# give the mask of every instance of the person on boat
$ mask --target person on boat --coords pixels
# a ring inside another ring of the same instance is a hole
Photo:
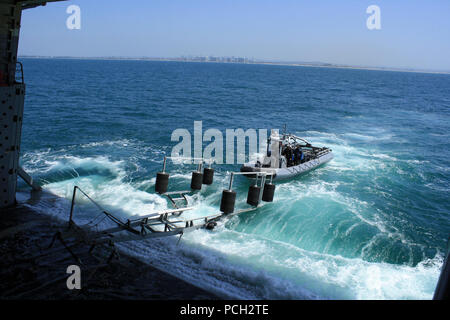
[[[285,147],[282,153],[286,158],[287,162],[287,167],[288,167],[292,166],[292,162],[293,154],[291,147],[289,145]]]
[[[300,162],[300,154],[301,152],[299,147],[297,147],[296,149],[295,147],[294,154],[294,165],[298,165]]]

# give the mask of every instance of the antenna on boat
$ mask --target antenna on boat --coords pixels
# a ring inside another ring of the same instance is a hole
[[[287,126],[285,123],[283,126],[283,138],[287,133]]]

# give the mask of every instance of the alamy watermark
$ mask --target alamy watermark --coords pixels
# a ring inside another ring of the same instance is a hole
[[[67,7],[66,12],[66,13],[71,15],[66,19],[66,27],[70,30],[72,30],[77,29],[77,30],[81,29],[81,10],[79,6],[77,5],[71,5]]]
[[[81,289],[81,270],[79,266],[77,265],[71,265],[67,267],[66,273],[71,275],[66,279],[66,285],[69,290],[77,289]]]
[[[171,157],[193,159],[194,162],[201,158],[208,159],[217,164],[242,164],[246,162],[248,158],[258,154],[266,154],[273,165],[277,165],[279,158],[279,141],[273,141],[268,146],[268,139],[269,137],[267,129],[249,129],[245,130],[241,128],[235,129],[226,129],[224,134],[219,129],[211,128],[203,132],[203,121],[194,121],[194,125],[193,136],[188,129],[180,128],[173,131],[171,135],[171,141],[179,142],[172,148]],[[278,130],[272,130],[271,136],[278,136]]]
[[[366,19],[366,25],[369,30],[381,30],[381,8],[377,5],[371,5],[366,8],[366,13],[371,15]],[[71,15],[66,19],[66,27],[70,30],[77,30],[81,29],[81,8],[77,5],[71,5],[66,8],[66,13]]]
[[[369,30],[381,30],[381,10],[379,6],[375,5],[371,5],[366,9],[366,13],[371,15],[367,18],[366,23],[366,25]]]

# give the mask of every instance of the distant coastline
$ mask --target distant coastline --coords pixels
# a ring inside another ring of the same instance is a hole
[[[345,65],[321,62],[305,62],[275,61],[237,57],[214,57],[206,56],[184,57],[169,58],[161,57],[118,57],[114,56],[108,57],[84,57],[62,56],[51,56],[29,55],[19,55],[18,59],[24,58],[41,59],[63,59],[86,60],[120,60],[143,61],[162,61],[185,62],[216,63],[246,64],[267,65],[306,67],[334,68],[341,69],[367,70],[378,71],[405,72],[435,74],[445,74],[449,75],[450,71],[427,70],[408,68],[378,67],[351,65]]]

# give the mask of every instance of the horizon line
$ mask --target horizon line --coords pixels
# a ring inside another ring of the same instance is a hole
[[[186,62],[209,63],[238,64],[276,65],[303,67],[318,67],[327,68],[346,69],[367,70],[380,71],[405,72],[435,74],[450,74],[450,70],[421,69],[404,67],[363,66],[331,63],[327,62],[290,61],[263,59],[259,59],[237,56],[220,56],[210,55],[206,56],[198,55],[194,56],[194,55],[174,57],[155,57],[143,56],[139,57],[125,56],[74,56],[52,55],[24,55],[18,55],[18,58],[40,58],[55,59],[104,60],[132,60],[163,61]],[[225,61],[199,61],[193,59],[206,58],[211,57],[222,59],[226,58],[243,59],[247,59],[247,62]]]

